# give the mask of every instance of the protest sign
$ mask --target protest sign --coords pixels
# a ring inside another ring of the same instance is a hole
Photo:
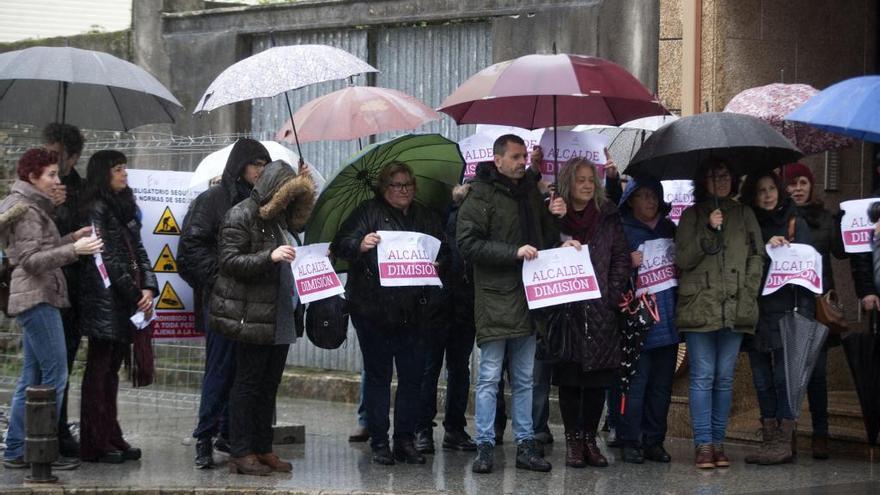
[[[767,295],[776,291],[781,287],[788,284],[799,285],[817,294],[823,294],[822,279],[822,257],[811,245],[793,243],[773,248],[768,244],[764,247],[770,258],[770,263],[763,290],[761,295]]]
[[[867,213],[868,208],[871,204],[880,200],[880,198],[869,198],[865,199],[845,201],[840,204],[840,208],[845,212],[841,220],[841,233],[845,252],[852,253],[864,253],[872,251],[870,243],[874,227],[874,223],[870,222]]]
[[[377,246],[380,285],[384,287],[419,286],[431,285],[443,287],[434,264],[442,242],[431,236],[415,232],[401,231],[376,231],[381,240]]]
[[[637,296],[646,293],[657,293],[670,288],[678,286],[677,274],[675,264],[675,247],[674,240],[669,238],[648,240],[638,248],[643,254],[643,259],[638,271],[636,289]]]
[[[320,243],[297,247],[295,259],[290,265],[293,272],[296,289],[301,303],[305,304],[344,293],[344,289],[327,255],[329,243]]]
[[[665,180],[661,182],[664,196],[663,201],[670,204],[672,208],[668,216],[676,225],[678,225],[682,212],[686,209],[694,204],[694,190],[693,181],[689,180]]]
[[[522,278],[529,308],[534,309],[571,302],[600,298],[601,296],[587,246],[583,245],[580,251],[573,247],[565,247],[539,251],[536,259],[523,261]]]
[[[604,166],[607,160],[605,152],[608,142],[607,137],[596,133],[586,132],[564,131],[556,131],[556,140],[559,150],[557,160],[560,169],[566,161],[574,157],[582,157],[597,165],[597,172],[600,180],[604,180],[605,175]],[[543,159],[541,163],[541,170],[544,180],[551,183],[555,181],[554,168],[554,133],[553,129],[546,129],[543,134],[539,143],[543,152]]]
[[[484,161],[494,161],[493,145],[496,139],[505,134],[513,134],[522,138],[526,144],[527,153],[531,153],[533,146],[537,144],[539,136],[542,131],[535,131],[514,127],[487,125],[480,125],[476,133],[458,142],[459,148],[465,162],[464,179],[474,177],[477,164]]]

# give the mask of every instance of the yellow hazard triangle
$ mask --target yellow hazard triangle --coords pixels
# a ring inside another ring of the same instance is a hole
[[[180,235],[180,230],[179,225],[169,207],[166,206],[152,234],[165,235]]]
[[[173,288],[170,283],[166,281],[163,288],[155,309],[166,310],[174,309],[181,310],[185,308],[176,292]]]
[[[165,244],[157,260],[153,267],[153,271],[159,273],[177,273],[178,271],[176,261],[168,244]]]

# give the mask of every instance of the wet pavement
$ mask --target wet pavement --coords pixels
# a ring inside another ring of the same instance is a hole
[[[566,469],[561,429],[553,428],[558,443],[548,447],[547,454],[555,469],[548,474],[523,471],[514,468],[515,448],[510,438],[496,450],[496,472],[479,476],[470,472],[472,453],[438,451],[426,465],[379,466],[371,463],[367,444],[348,444],[347,436],[354,424],[355,406],[348,404],[307,400],[284,400],[279,402],[279,423],[305,423],[306,444],[278,446],[276,453],[293,462],[293,474],[252,477],[228,474],[224,458],[218,454],[218,469],[198,471],[192,465],[194,448],[188,438],[195,421],[195,407],[189,394],[160,393],[148,390],[124,393],[120,397],[122,425],[128,441],[144,450],[143,460],[114,465],[86,463],[76,471],[55,472],[66,492],[106,493],[117,487],[131,493],[188,493],[262,493],[274,490],[295,493],[406,493],[519,494],[536,495],[565,493],[632,494],[712,494],[743,493],[860,495],[880,493],[880,465],[865,459],[834,459],[818,462],[803,454],[791,465],[768,467],[746,466],[741,458],[755,447],[727,446],[734,464],[727,470],[699,471],[692,466],[692,448],[689,440],[675,439],[666,442],[674,461],[670,464],[647,463],[642,465],[623,464],[616,459],[617,449],[605,449],[611,463],[608,468]],[[25,471],[0,468],[0,494],[22,487]],[[439,446],[443,428],[437,428],[434,433]]]

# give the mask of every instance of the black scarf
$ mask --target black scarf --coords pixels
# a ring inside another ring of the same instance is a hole
[[[524,243],[539,249],[543,247],[541,241],[536,225],[535,213],[532,209],[529,203],[529,194],[534,185],[531,181],[524,177],[515,183],[509,178],[499,173],[496,179],[499,184],[506,188],[513,198],[517,203],[518,211],[518,217],[520,225],[521,238]]]

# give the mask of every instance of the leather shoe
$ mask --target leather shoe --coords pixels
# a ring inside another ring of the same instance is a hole
[[[643,455],[644,459],[649,460],[656,462],[667,463],[671,462],[671,458],[670,454],[666,451],[662,444],[653,445],[647,446],[643,449]]]
[[[637,447],[626,446],[622,448],[622,452],[621,457],[624,462],[629,463],[640,464],[644,463],[644,458],[642,452]]]
[[[463,430],[447,430],[444,435],[442,446],[444,450],[469,451],[477,451],[477,446],[468,434]]]
[[[426,460],[425,456],[418,452],[415,447],[414,443],[412,439],[399,439],[394,441],[393,454],[395,460],[401,462],[408,464],[425,464]]]
[[[395,461],[391,451],[387,443],[383,443],[378,445],[374,445],[372,448],[373,456],[372,460],[376,463],[382,465],[394,465]]]
[[[95,459],[91,462],[105,463],[114,464],[120,464],[124,462],[125,458],[122,451],[115,450],[106,453]]]
[[[260,454],[256,455],[258,461],[263,464],[269,467],[276,472],[292,472],[292,463],[282,460],[275,454],[271,452],[270,453]]]
[[[367,442],[370,438],[368,430],[366,428],[358,426],[352,433],[348,438],[348,442],[353,443],[360,443]]]
[[[142,452],[140,448],[134,447],[129,447],[121,451],[123,456],[124,460],[139,460],[142,456]]]
[[[597,445],[595,433],[585,433],[584,438],[584,453],[587,464],[594,467],[608,467],[608,462]]]
[[[231,454],[231,447],[229,443],[228,439],[222,436],[218,436],[214,442],[214,449],[217,451],[228,455]]]
[[[269,475],[272,471],[270,467],[259,462],[256,455],[252,454],[242,457],[230,457],[229,462],[229,473],[238,474],[265,476]]]
[[[433,430],[429,428],[428,429],[419,431],[416,432],[414,441],[415,449],[421,454],[435,454],[435,446],[433,436]]]
[[[214,467],[212,442],[210,437],[205,438],[199,438],[197,441],[196,448],[195,467],[198,469],[210,469]]]

